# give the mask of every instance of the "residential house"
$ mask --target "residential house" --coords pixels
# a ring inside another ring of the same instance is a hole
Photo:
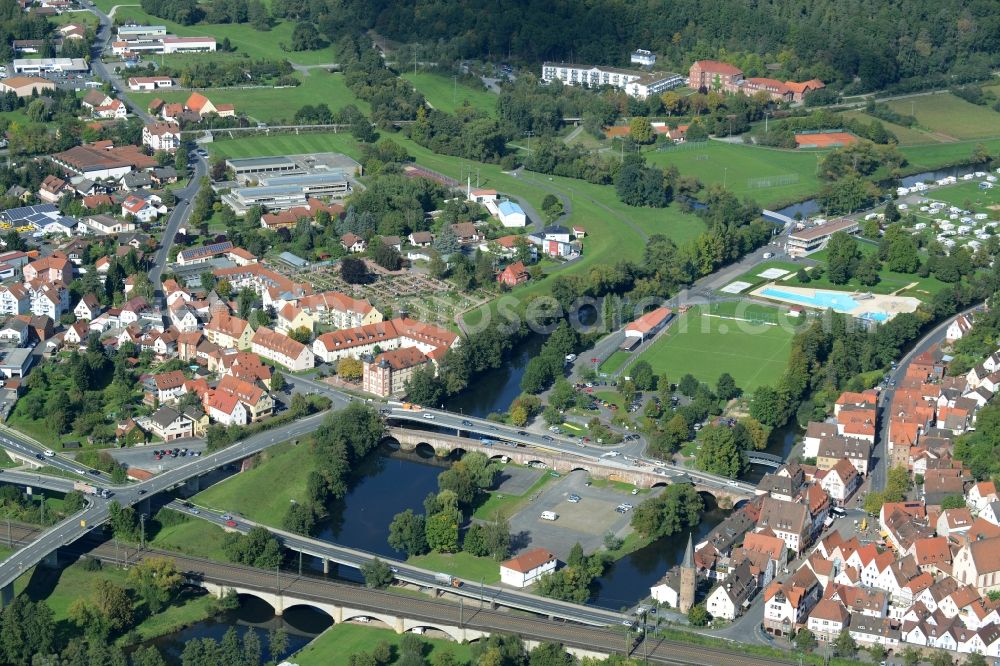
[[[517,261],[505,267],[498,275],[497,280],[499,283],[511,288],[528,280],[530,276],[523,262]]]
[[[186,378],[182,372],[178,370],[154,375],[153,380],[156,392],[156,396],[160,404],[164,404],[174,402],[184,391],[184,385]]]
[[[214,391],[206,394],[206,399],[204,404],[206,412],[211,419],[226,426],[239,425],[246,425],[249,421],[249,413],[246,407],[239,399],[237,395],[223,391]]]
[[[251,341],[251,347],[252,351],[262,357],[270,360],[292,371],[304,370],[314,367],[315,362],[313,350],[307,346],[295,340],[266,327],[261,326],[254,334]]]
[[[180,145],[180,126],[175,123],[169,122],[154,122],[144,126],[142,136],[142,144],[154,151],[158,151],[175,152]]]
[[[429,358],[416,347],[403,347],[398,349],[384,352],[373,358],[368,356],[364,357],[363,364],[363,390],[381,397],[398,396],[405,394],[407,384],[415,371],[430,362]]]
[[[410,244],[416,247],[427,247],[431,245],[433,241],[433,233],[426,231],[418,231],[409,234],[408,239]]]
[[[84,321],[79,320],[68,326],[63,337],[64,344],[79,346],[83,344],[89,335],[90,331],[88,324]]]
[[[502,584],[518,588],[524,588],[534,583],[540,577],[554,571],[558,562],[557,558],[550,552],[542,548],[535,548],[503,562],[500,565],[500,580]]]
[[[67,194],[68,190],[66,181],[54,175],[48,175],[42,182],[39,189],[38,194],[40,200],[46,203],[54,204],[59,202]]]
[[[782,539],[790,550],[797,554],[803,552],[808,545],[812,537],[811,526],[812,522],[808,507],[802,503],[778,500],[771,497],[765,497],[761,506],[760,516],[757,522],[758,529],[768,529],[777,537]]]
[[[23,347],[28,343],[30,332],[30,327],[24,320],[14,317],[7,320],[0,328],[0,342],[18,347]]]
[[[17,315],[24,314],[30,311],[30,296],[27,290],[20,284],[0,285],[0,314],[7,315]]]
[[[204,332],[209,341],[223,348],[230,347],[242,350],[250,350],[254,332],[248,321],[233,316],[219,311],[204,328]]]
[[[96,319],[104,309],[93,294],[85,294],[74,308],[73,312],[77,319],[89,321]]]
[[[729,620],[733,620],[740,615],[757,589],[758,578],[752,573],[749,561],[744,561],[731,572],[710,592],[705,602],[706,608],[713,618]]]
[[[822,487],[838,507],[846,505],[847,501],[861,485],[862,478],[855,466],[846,459],[842,458],[839,462],[830,469],[818,471],[816,475]]]
[[[763,625],[766,632],[777,637],[785,637],[793,635],[799,627],[806,624],[809,612],[821,597],[821,589],[813,573],[807,567],[801,567],[786,582],[772,581],[764,592],[764,616]]]
[[[350,232],[342,235],[340,242],[342,247],[349,252],[354,253],[360,253],[366,251],[367,247],[367,242],[362,238]]]
[[[59,319],[69,308],[69,291],[59,282],[52,283],[36,281],[29,285],[28,290],[30,301],[29,309],[34,315],[50,317],[54,321]]]
[[[169,406],[165,406],[158,409],[150,418],[150,424],[153,434],[165,441],[169,441],[193,436],[193,423],[191,418]]]
[[[214,390],[230,393],[237,396],[247,409],[250,420],[256,422],[273,414],[274,402],[269,393],[253,383],[241,379],[231,374],[227,374],[222,378]]]

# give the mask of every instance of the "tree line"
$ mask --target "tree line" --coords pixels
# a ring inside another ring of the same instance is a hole
[[[919,0],[902,15],[890,3],[867,4],[852,0],[846,4],[823,0],[804,7],[791,2],[752,4],[729,0],[708,5],[691,2],[670,5],[668,12],[660,2],[624,10],[608,0],[587,4],[567,2],[557,6],[536,1],[491,3],[481,0],[461,4],[354,0],[340,3],[341,15],[332,19],[342,27],[371,29],[394,40],[421,43],[424,59],[454,62],[472,57],[493,59],[499,54],[536,66],[543,61],[564,61],[627,66],[629,53],[637,43],[659,54],[658,66],[684,73],[693,60],[711,58],[736,63],[748,75],[805,81],[814,78],[844,86],[850,92],[875,90],[895,84],[916,84],[930,76],[980,74],[997,63],[1000,50],[1000,19],[989,3]],[[615,16],[616,31],[594,31],[590,28],[605,21],[608,16]]]

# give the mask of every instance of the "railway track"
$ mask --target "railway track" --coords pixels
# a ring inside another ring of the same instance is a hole
[[[345,605],[375,614],[391,613],[431,624],[440,623],[493,633],[514,633],[526,639],[557,642],[566,646],[601,652],[643,656],[651,662],[672,665],[737,666],[769,666],[794,663],[763,658],[719,648],[696,645],[655,637],[632,642],[619,628],[594,627],[545,618],[524,616],[447,599],[417,598],[395,594],[389,591],[373,590],[322,578],[283,572],[276,577],[274,572],[233,564],[223,563],[170,551],[148,549],[140,551],[129,551],[127,558],[130,563],[148,557],[170,557],[193,582],[200,581],[270,593],[278,592],[306,603]],[[121,549],[91,534],[63,548],[62,553],[78,556],[89,555],[110,563],[122,564],[125,558]],[[28,544],[44,532],[40,527],[11,523],[9,534],[15,548]],[[0,544],[8,545],[8,536],[0,523]]]

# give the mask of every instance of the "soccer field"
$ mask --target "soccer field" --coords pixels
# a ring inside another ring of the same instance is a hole
[[[355,159],[360,159],[360,152],[357,141],[348,133],[310,133],[304,132],[300,134],[277,134],[269,136],[261,135],[236,139],[218,140],[205,146],[210,153],[225,158],[242,158],[281,155],[290,155],[326,152],[336,152],[345,154]]]
[[[696,177],[706,185],[715,184],[723,185],[735,194],[752,198],[765,207],[804,198],[814,194],[820,186],[817,176],[817,165],[825,151],[798,152],[714,141],[684,144],[676,148],[650,151],[645,153],[651,163],[664,168],[674,164],[682,175]]]
[[[779,325],[758,324],[706,315],[707,308],[693,308],[671,325],[640,357],[650,363],[655,373],[665,375],[669,381],[674,382],[688,372],[713,388],[720,374],[727,372],[735,378],[738,387],[749,393],[761,385],[774,384],[781,376],[787,364],[791,343],[795,330],[777,310],[760,306],[754,306],[743,313],[725,307],[719,314],[733,312],[750,319],[773,318]]]

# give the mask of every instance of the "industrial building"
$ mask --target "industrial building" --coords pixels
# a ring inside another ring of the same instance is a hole
[[[320,173],[273,176],[260,179],[258,186],[236,188],[221,197],[223,202],[230,206],[237,215],[244,215],[249,208],[256,205],[268,211],[282,210],[302,206],[308,206],[308,197],[345,197],[352,191],[348,176],[340,171],[330,173]]]

